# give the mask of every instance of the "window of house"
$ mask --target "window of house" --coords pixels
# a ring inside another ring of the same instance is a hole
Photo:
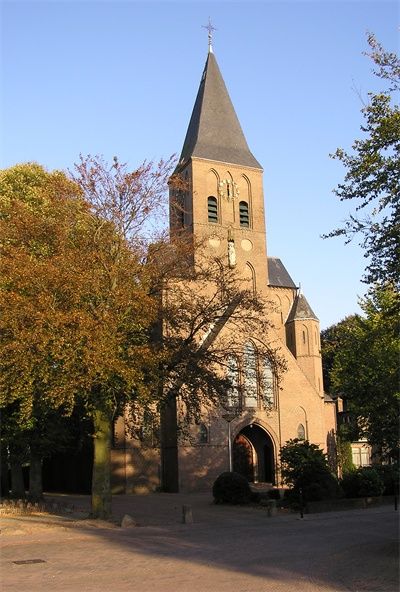
[[[370,457],[370,452],[368,447],[352,447],[352,462],[357,468],[365,466],[369,466],[371,464]]]
[[[249,210],[248,203],[242,200],[239,204],[239,212],[240,226],[248,228],[249,226]]]
[[[305,429],[303,425],[304,424],[299,424],[297,431],[297,438],[300,440],[305,440]]]
[[[257,407],[258,398],[257,397],[257,359],[255,347],[250,341],[244,345],[244,407],[254,408]]]
[[[218,206],[217,199],[213,196],[209,196],[207,201],[208,209],[208,222],[213,223],[218,223]]]

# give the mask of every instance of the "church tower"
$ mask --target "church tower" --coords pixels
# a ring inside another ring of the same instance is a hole
[[[198,239],[205,239],[214,256],[227,259],[229,266],[236,267],[239,275],[251,281],[255,291],[268,284],[268,272],[265,234],[264,203],[262,181],[263,168],[250,151],[210,44],[209,51],[176,172],[187,182],[187,190],[178,194],[171,189],[171,232],[184,228]]]
[[[161,442],[151,445],[145,440],[126,439],[121,417],[121,447],[113,450],[113,458],[121,489],[128,493],[161,488],[169,492],[210,490],[217,475],[229,469],[239,472],[251,482],[262,482],[268,487],[281,486],[279,460],[280,448],[291,438],[306,439],[326,450],[335,439],[335,410],[333,402],[325,400],[323,392],[318,320],[304,296],[299,291],[280,259],[267,256],[262,174],[263,169],[250,150],[227,90],[210,43],[209,50],[180,157],[175,173],[186,182],[179,189],[171,182],[170,190],[171,234],[182,232],[205,245],[210,254],[236,270],[238,278],[272,304],[265,312],[272,326],[268,335],[238,335],[238,342],[244,341],[228,371],[234,373],[239,402],[228,416],[218,405],[212,409],[204,409],[198,424],[190,426],[188,437],[181,438],[179,432],[179,400],[172,399],[161,413]],[[286,369],[278,383],[271,368],[259,352],[257,344],[267,338],[285,359]]]

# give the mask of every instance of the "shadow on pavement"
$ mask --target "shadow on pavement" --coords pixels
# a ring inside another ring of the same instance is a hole
[[[43,589],[48,583],[54,591],[94,590],[133,591],[182,592],[240,590],[244,592],[286,591],[311,592],[322,591],[393,592],[398,590],[397,549],[397,513],[389,507],[308,516],[302,521],[296,515],[268,517],[266,512],[257,508],[216,506],[206,494],[152,494],[145,496],[118,496],[113,498],[113,513],[119,521],[125,513],[130,514],[140,526],[123,529],[105,522],[62,517],[43,516],[36,519],[37,528],[4,538],[3,563],[9,567],[14,560],[33,559],[32,553],[47,562],[40,565],[11,565],[11,589],[19,590],[18,586],[30,576],[29,588],[33,591]],[[89,508],[89,496],[65,496],[65,500],[83,511]],[[182,524],[182,507],[183,503],[192,505],[194,524]],[[26,528],[35,518],[16,517],[13,522]]]

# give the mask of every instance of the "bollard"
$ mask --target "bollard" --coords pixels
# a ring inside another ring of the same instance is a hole
[[[304,505],[303,494],[303,490],[304,489],[300,488],[300,518],[303,519],[304,517]]]
[[[185,524],[189,524],[193,523],[192,507],[188,505],[183,505],[182,507],[182,511],[183,523]]]

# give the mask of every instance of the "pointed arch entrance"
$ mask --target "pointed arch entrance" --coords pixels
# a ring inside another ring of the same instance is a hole
[[[233,447],[232,451],[233,459],[233,470],[241,474],[247,478],[249,482],[263,482],[275,484],[275,458],[273,441],[267,432],[263,428],[256,424],[250,424],[242,429],[236,436],[233,442]]]

